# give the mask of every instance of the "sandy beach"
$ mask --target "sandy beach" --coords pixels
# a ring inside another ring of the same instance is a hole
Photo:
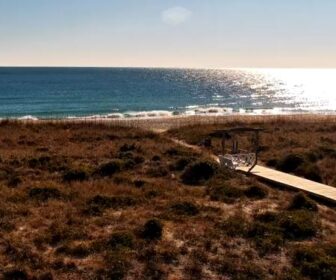
[[[249,115],[234,114],[230,115],[217,116],[209,115],[177,116],[137,118],[98,118],[100,117],[77,118],[43,119],[39,120],[35,119],[11,120],[9,121],[28,123],[67,123],[100,124],[105,124],[111,126],[133,127],[161,131],[168,130],[174,128],[178,128],[195,125],[212,125],[239,122],[244,126],[247,126],[252,123],[287,122],[308,122],[312,123],[317,122],[321,123],[326,122],[336,122],[336,114],[303,114],[259,115]]]

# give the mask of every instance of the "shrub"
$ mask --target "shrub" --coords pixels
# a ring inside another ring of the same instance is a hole
[[[278,160],[276,159],[271,159],[267,161],[266,164],[267,166],[271,167],[276,168],[278,164]]]
[[[50,272],[45,272],[43,273],[38,276],[38,280],[53,280],[54,278],[52,273]]]
[[[312,200],[302,193],[299,193],[295,195],[289,205],[288,210],[307,210],[316,212],[318,209],[317,204]]]
[[[232,186],[228,183],[226,183],[219,186],[209,188],[209,191],[210,199],[214,201],[221,201],[227,203],[234,203],[237,199],[242,198],[244,194],[242,190],[236,187]]]
[[[8,271],[5,271],[3,274],[3,279],[6,280],[27,280],[29,279],[28,275],[24,270],[18,269],[12,269]]]
[[[118,154],[118,159],[122,160],[122,168],[129,169],[130,169],[144,162],[146,160],[141,156],[134,155],[132,152],[122,152]]]
[[[211,148],[212,146],[212,141],[211,137],[207,137],[207,138],[202,139],[199,144],[199,145],[207,148]]]
[[[178,159],[176,162],[170,165],[170,169],[174,171],[181,171],[185,169],[187,165],[188,165],[194,160],[191,158],[183,158],[185,157]]]
[[[290,154],[281,159],[278,163],[277,168],[282,171],[285,172],[294,172],[298,167],[304,163],[304,160],[302,156],[293,154]]]
[[[157,161],[155,162],[161,161],[161,157],[157,155],[156,155],[152,157],[152,161]]]
[[[248,227],[248,224],[246,220],[242,215],[236,215],[238,214],[231,216],[228,218],[222,223],[219,226],[228,236],[233,237],[242,237],[246,236]]]
[[[122,145],[119,149],[120,152],[127,152],[136,150],[136,146],[133,142],[133,144],[126,144]]]
[[[326,255],[323,251],[318,248],[316,248],[309,246],[301,246],[294,251],[292,261],[293,265],[298,268],[302,275],[310,278],[311,279],[320,279],[331,280],[335,279],[336,271],[336,258],[331,257]]]
[[[56,251],[57,254],[63,254],[77,258],[84,258],[90,255],[90,249],[87,247],[82,245],[79,245],[75,246],[63,246],[59,247]]]
[[[142,237],[145,239],[150,240],[157,240],[161,239],[162,235],[163,227],[162,223],[158,220],[154,219],[147,221],[144,226],[142,233]]]
[[[203,183],[211,178],[215,173],[215,168],[213,164],[209,162],[198,162],[190,164],[186,167],[181,176],[182,182],[187,185],[198,185]]]
[[[85,234],[80,228],[68,226],[68,225],[56,223],[53,223],[44,234],[35,238],[34,243],[38,246],[44,243],[46,243],[52,246],[56,246],[62,243],[74,240],[78,240],[82,239],[86,235]]]
[[[48,166],[50,164],[51,158],[52,157],[46,156],[42,156],[38,158],[33,158],[29,160],[28,161],[28,166],[31,168],[40,168],[44,166]]]
[[[133,180],[135,181],[133,182],[135,187],[137,188],[141,188],[147,183],[145,181],[138,179],[137,180]]]
[[[264,237],[259,237],[254,239],[255,246],[260,255],[262,256],[273,253],[278,252],[284,244],[284,240],[282,236],[276,232],[272,233],[274,234],[270,234]]]
[[[199,214],[199,210],[197,206],[194,204],[190,202],[179,202],[181,203],[176,203],[171,206],[170,208],[174,214],[179,215],[192,216],[197,216],[195,215]]]
[[[15,188],[19,186],[22,182],[21,178],[17,175],[16,174],[12,174],[8,179],[7,185],[9,186],[7,187],[14,188]]]
[[[28,166],[33,169],[40,169],[47,170],[50,172],[58,171],[62,171],[65,169],[66,169],[64,164],[66,160],[63,157],[62,161],[58,161],[58,160],[49,156],[42,156],[38,158],[33,158],[28,160]]]
[[[15,224],[10,221],[12,220],[8,217],[0,217],[0,231],[9,232],[13,231],[15,228]]]
[[[257,280],[266,279],[264,271],[259,267],[255,264],[249,262],[245,263],[243,263],[239,266],[235,265],[236,261],[236,259],[232,257],[223,257],[217,262],[219,263],[215,263],[215,270],[221,275],[229,276],[228,277],[229,279],[238,280]]]
[[[285,238],[291,240],[302,240],[307,239],[313,237],[317,234],[318,230],[318,226],[317,221],[315,215],[310,212],[302,210],[295,210],[297,211],[286,212],[282,213],[279,218],[279,225],[281,226]]]
[[[112,160],[112,161],[105,163],[99,166],[95,173],[96,174],[103,177],[108,177],[113,175],[121,170],[123,166],[123,162],[120,160]]]
[[[145,192],[144,196],[149,199],[152,199],[161,195],[161,192],[157,190],[153,189],[151,190],[150,190],[146,192]]]
[[[304,165],[300,166],[296,172],[299,176],[302,176],[307,179],[310,180],[321,183],[322,181],[321,172],[316,164],[302,164]]]
[[[182,154],[180,150],[177,149],[172,147],[172,148],[167,149],[165,152],[166,155],[173,156],[177,156],[181,154]]]
[[[143,273],[143,279],[162,280],[163,280],[167,279],[167,275],[157,263],[153,261],[149,261],[151,262],[146,263]]]
[[[257,199],[263,199],[263,198],[267,197],[268,193],[267,189],[261,186],[250,186],[246,191],[245,189],[245,194],[248,198]]]
[[[120,280],[125,279],[127,273],[131,266],[129,261],[127,255],[122,254],[122,252],[118,251],[110,251],[106,256],[106,263],[108,267],[105,271],[100,271],[96,274],[102,277],[97,279],[107,279]]]
[[[248,237],[252,239],[258,251],[261,255],[264,255],[278,251],[284,243],[283,239],[283,235],[281,227],[277,224],[278,214],[270,212],[266,212],[266,213],[256,216],[255,219],[248,232]]]
[[[116,196],[108,197],[106,196],[98,195],[88,200],[87,203],[88,208],[85,211],[84,210],[85,214],[97,215],[101,214],[103,210],[110,208],[115,209],[120,209],[133,206],[136,204],[136,200],[132,197],[126,196]]]
[[[133,248],[134,244],[134,239],[133,235],[127,232],[115,232],[117,233],[113,233],[110,239],[108,240],[107,245],[109,248],[113,249],[132,248]]]
[[[48,187],[46,188],[33,188],[29,190],[29,197],[43,202],[47,201],[51,199],[60,199],[62,198],[62,194],[59,190],[55,188]]]
[[[63,177],[63,181],[65,182],[82,181],[87,180],[88,178],[88,174],[83,170],[70,170],[65,173],[64,173]]]
[[[148,169],[146,173],[148,176],[156,178],[163,177],[167,176],[169,172],[168,171],[164,166],[160,165],[156,166],[153,166]]]

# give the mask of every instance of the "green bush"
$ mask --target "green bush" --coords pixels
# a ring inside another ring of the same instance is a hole
[[[215,173],[216,168],[213,164],[209,162],[202,161],[200,162],[192,163],[186,167],[181,176],[182,182],[187,185],[198,185],[203,183],[210,179]]]
[[[199,214],[199,208],[194,204],[190,202],[179,202],[181,203],[176,203],[171,206],[170,208],[173,213],[177,215],[193,216],[197,216],[195,215]]]
[[[254,199],[262,199],[266,197],[267,197],[268,193],[267,189],[261,186],[251,186],[246,190],[244,191],[245,195],[249,198]]]
[[[157,240],[161,239],[162,235],[163,227],[162,223],[158,220],[154,219],[147,221],[144,226],[142,233],[142,237],[145,239],[150,240]]]
[[[288,207],[288,210],[307,210],[316,212],[318,209],[317,204],[312,200],[302,193],[299,193],[295,195],[291,201]]]

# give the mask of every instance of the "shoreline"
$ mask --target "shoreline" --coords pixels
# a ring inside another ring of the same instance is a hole
[[[35,124],[47,123],[62,124],[102,124],[110,126],[120,126],[133,127],[151,130],[166,130],[188,126],[199,125],[216,125],[234,122],[250,123],[254,123],[258,122],[262,123],[283,121],[288,122],[335,122],[336,125],[336,114],[316,114],[310,113],[308,114],[288,114],[258,115],[252,115],[234,114],[217,116],[219,115],[184,115],[143,118],[139,118],[135,117],[131,118],[119,118],[115,119],[103,118],[70,118],[48,119],[0,119],[0,123],[9,122],[17,123],[17,122],[26,124],[30,123]]]

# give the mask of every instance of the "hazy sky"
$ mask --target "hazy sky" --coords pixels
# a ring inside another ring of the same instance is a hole
[[[7,66],[18,65],[29,66],[144,66],[167,67],[207,67],[214,68],[237,67],[336,67],[336,0],[158,0],[0,0],[0,65]]]

